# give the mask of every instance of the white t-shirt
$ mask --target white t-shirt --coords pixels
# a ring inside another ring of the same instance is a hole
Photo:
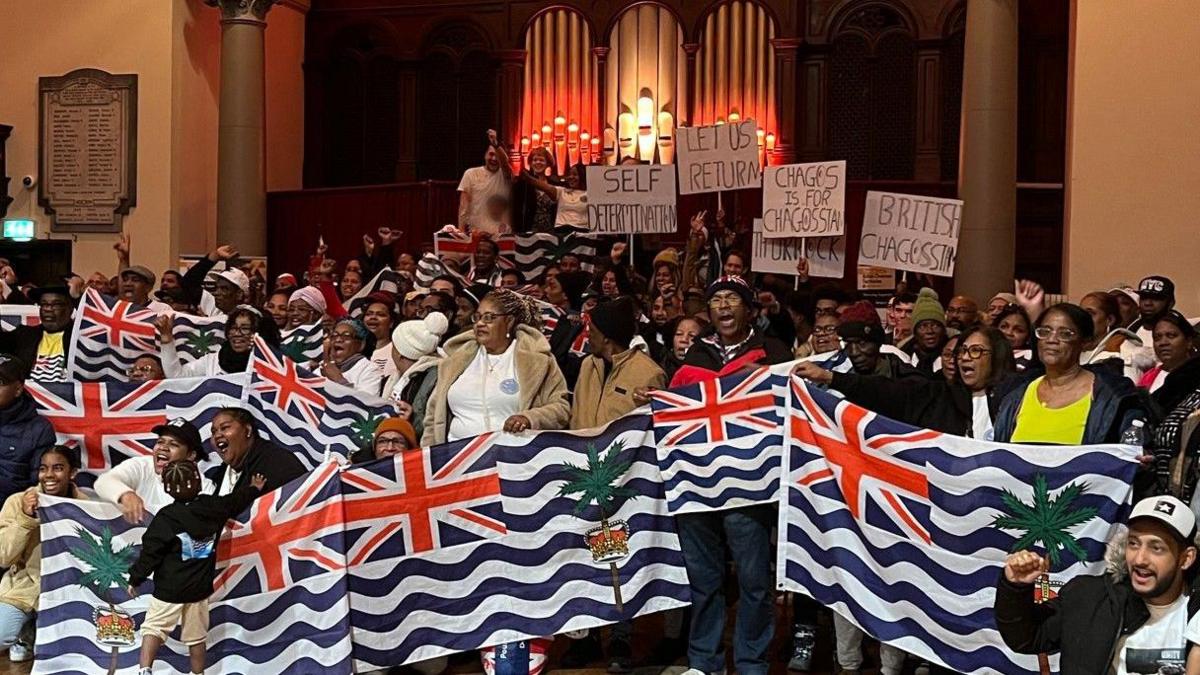
[[[972,396],[972,438],[989,441],[993,440],[994,436],[994,428],[991,418],[987,395],[983,392]]]
[[[465,221],[472,229],[486,231],[492,234],[499,234],[500,225],[487,215],[487,200],[494,195],[509,196],[510,187],[502,169],[493,172],[482,166],[469,168],[464,172],[457,190],[468,194],[471,199]]]
[[[570,226],[585,229],[589,227],[586,191],[560,187],[557,191],[558,195],[558,206],[555,226]]]
[[[383,374],[383,379],[387,379],[396,373],[396,365],[392,358],[392,347],[390,343],[376,348],[369,359]]]
[[[450,387],[446,396],[451,416],[446,440],[451,441],[500,430],[507,418],[519,412],[520,400],[519,384],[516,376],[514,357],[516,346],[515,339],[502,355],[489,355],[483,347],[478,348],[475,358],[459,378]]]
[[[94,485],[95,492],[103,500],[117,504],[120,498],[128,492],[133,492],[141,499],[147,511],[155,513],[175,500],[166,493],[160,477],[154,470],[155,458],[151,455],[128,458],[99,476]],[[207,477],[201,476],[201,494],[214,494],[214,485]]]
[[[1182,668],[1186,659],[1186,633],[1190,626],[1187,615],[1188,594],[1182,594],[1175,602],[1166,606],[1146,605],[1151,617],[1142,627],[1119,641],[1110,672],[1115,675],[1127,675],[1131,673],[1161,672],[1158,667],[1146,667],[1152,664],[1168,665],[1176,662]]]

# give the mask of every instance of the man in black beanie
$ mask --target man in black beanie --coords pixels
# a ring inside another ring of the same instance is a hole
[[[637,333],[637,312],[631,298],[623,296],[612,301],[598,304],[589,314],[588,338],[592,354],[581,363],[579,377],[575,387],[570,429],[583,429],[601,426],[633,410],[637,405],[634,400],[634,390],[646,387],[660,388],[666,385],[665,373],[645,352],[644,344],[631,348],[631,343]]]

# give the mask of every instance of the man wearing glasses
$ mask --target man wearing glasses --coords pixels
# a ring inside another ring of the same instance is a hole
[[[727,546],[737,553],[739,597],[733,644],[736,671],[750,675],[767,675],[768,651],[774,632],[774,605],[771,532],[777,518],[774,506],[760,504],[713,512],[677,516],[682,553],[689,578],[692,601],[692,621],[688,644],[688,661],[690,668],[712,674],[725,671],[725,656],[722,644],[726,614],[724,590]],[[756,311],[754,290],[739,276],[722,276],[709,285],[706,294],[711,325],[690,347],[670,386],[674,387],[717,378],[746,369],[792,360],[790,350],[777,340],[762,335],[753,328]]]
[[[20,326],[11,331],[0,332],[0,352],[13,354],[27,364],[32,364],[29,380],[41,383],[66,381],[66,361],[74,303],[67,286],[34,289],[31,293],[31,301],[39,307],[40,326]]]

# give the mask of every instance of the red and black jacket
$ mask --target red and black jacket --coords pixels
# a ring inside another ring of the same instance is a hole
[[[724,358],[720,346],[717,344],[715,330],[711,329],[696,338],[685,356],[683,364],[676,372],[670,383],[671,387],[683,386],[721,377],[746,369],[791,361],[794,357],[791,351],[781,342],[773,338],[762,336],[756,329],[752,329],[750,336],[732,356],[727,362]]]

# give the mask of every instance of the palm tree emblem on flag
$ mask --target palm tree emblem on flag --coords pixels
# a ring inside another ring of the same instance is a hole
[[[1087,483],[1071,483],[1064,487],[1055,498],[1051,498],[1045,475],[1037,474],[1034,481],[1033,504],[1027,504],[1006,488],[1001,496],[1005,506],[1004,515],[995,516],[993,523],[996,528],[1025,532],[1013,544],[1012,553],[1029,548],[1038,542],[1042,542],[1052,571],[1061,566],[1063,550],[1068,552],[1079,561],[1085,561],[1088,555],[1069,530],[1085,523],[1097,515],[1096,509],[1091,507],[1073,508],[1074,502],[1089,489]]]
[[[98,538],[82,527],[77,527],[76,532],[82,544],[69,550],[71,554],[91,568],[81,576],[77,584],[92,591],[95,595],[107,603],[108,607],[96,607],[93,613],[93,622],[96,628],[98,642],[112,647],[112,652],[109,673],[115,673],[120,647],[133,645],[135,641],[135,622],[129,614],[115,605],[111,590],[123,587],[127,580],[128,570],[137,555],[134,547],[128,545],[119,549],[113,549],[113,532],[105,525]]]
[[[616,441],[602,457],[594,444],[587,444],[588,462],[586,468],[568,464],[563,465],[570,478],[559,490],[560,497],[580,494],[573,513],[580,518],[593,502],[599,510],[600,526],[587,531],[586,540],[594,561],[598,563],[608,563],[611,573],[616,609],[623,612],[619,573],[616,562],[629,554],[628,540],[630,533],[627,524],[620,520],[609,520],[609,515],[617,512],[616,501],[624,499],[632,499],[638,496],[633,490],[617,485],[632,465],[628,462],[619,462],[619,457],[624,448],[623,441]]]

